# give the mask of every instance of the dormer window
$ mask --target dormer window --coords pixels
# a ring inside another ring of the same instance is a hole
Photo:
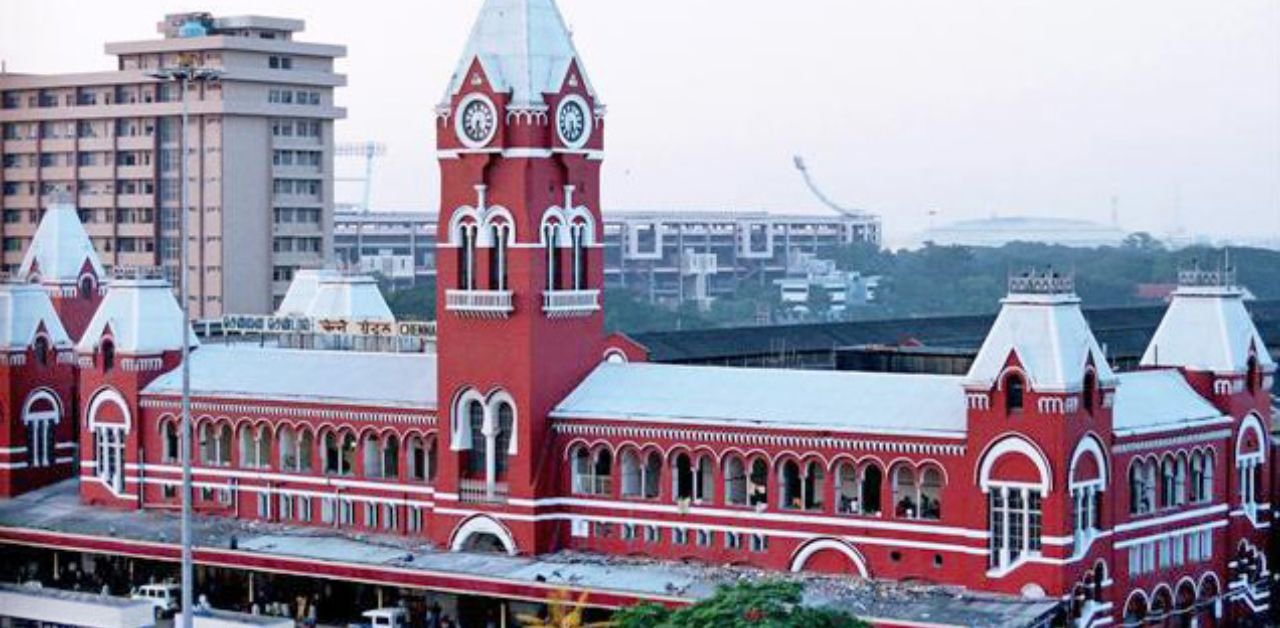
[[[40,367],[44,367],[48,366],[48,362],[49,344],[48,340],[44,335],[37,336],[33,344],[33,351],[36,362]]]
[[[86,300],[92,299],[94,290],[94,281],[92,277],[85,275],[87,276],[82,277],[79,283],[79,297]]]
[[[104,340],[101,345],[102,368],[104,372],[108,372],[114,369],[115,363],[115,351],[113,342],[109,340]]]
[[[1097,379],[1094,371],[1090,371],[1085,374],[1082,389],[1082,403],[1084,410],[1090,414],[1094,411],[1097,392]]]
[[[1246,371],[1246,387],[1249,394],[1255,395],[1261,387],[1261,370],[1259,366],[1259,362],[1256,355],[1250,355],[1247,362]]]
[[[1009,374],[1005,380],[1006,402],[1006,409],[1007,413],[1019,413],[1023,411],[1024,405],[1024,400],[1025,384],[1023,378],[1017,374]]]

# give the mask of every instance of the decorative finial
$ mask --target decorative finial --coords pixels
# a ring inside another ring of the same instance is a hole
[[[1047,266],[1044,271],[1038,271],[1034,266],[1020,273],[1011,274],[1008,279],[1008,294],[1074,294],[1074,274],[1064,274],[1054,270],[1051,266]]]

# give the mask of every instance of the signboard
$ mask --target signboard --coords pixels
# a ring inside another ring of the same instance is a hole
[[[401,322],[337,319],[314,319],[302,317],[282,317],[255,315],[225,315],[223,319],[223,329],[225,334],[289,334],[293,333],[308,334],[386,337],[412,337],[431,339],[435,337],[436,324],[432,321],[424,322],[405,321]]]

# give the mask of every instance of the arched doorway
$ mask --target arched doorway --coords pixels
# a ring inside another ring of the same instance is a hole
[[[452,535],[450,546],[451,550],[457,552],[480,552],[503,553],[514,556],[517,552],[517,547],[511,532],[502,524],[493,518],[485,515],[478,515],[464,521],[457,527]]]
[[[802,571],[846,575],[857,575],[865,578],[869,576],[865,561],[859,552],[847,543],[836,539],[816,539],[803,545],[793,554],[789,568],[793,573]]]

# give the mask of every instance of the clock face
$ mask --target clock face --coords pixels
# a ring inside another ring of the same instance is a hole
[[[462,142],[471,147],[479,147],[487,144],[492,137],[496,129],[496,115],[493,105],[487,98],[478,95],[464,100],[459,109],[456,129]]]
[[[578,148],[585,144],[590,135],[592,121],[586,104],[580,96],[572,95],[565,98],[558,107],[556,119],[557,131],[561,141],[567,146],[574,148]]]

